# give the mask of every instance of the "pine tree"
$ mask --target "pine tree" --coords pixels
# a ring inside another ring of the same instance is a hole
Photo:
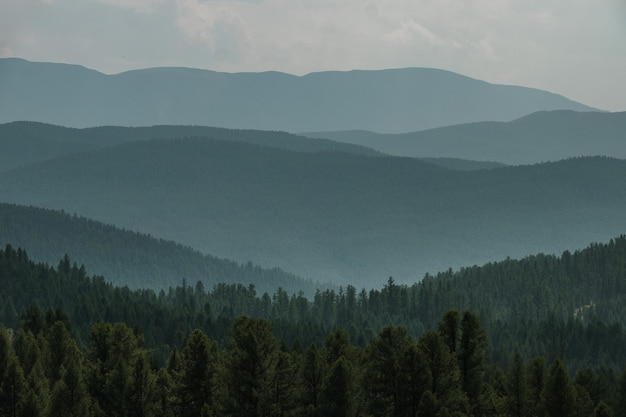
[[[529,362],[527,366],[527,416],[542,416],[545,414],[545,410],[543,402],[543,393],[546,381],[546,372],[545,361],[543,357],[536,357]]]
[[[461,320],[459,312],[456,310],[451,310],[446,312],[438,324],[438,330],[444,340],[444,341],[452,353],[456,354],[461,337]]]
[[[371,414],[379,416],[400,416],[405,414],[406,403],[403,397],[406,384],[410,379],[408,375],[410,370],[406,365],[407,353],[412,345],[412,341],[405,328],[401,327],[386,326],[377,337],[368,344],[364,357],[365,364],[364,379],[364,391],[369,404],[368,409]]]
[[[190,336],[185,345],[182,356],[183,370],[180,384],[178,388],[178,398],[180,409],[180,415],[186,417],[199,417],[205,405],[213,408],[214,375],[216,371],[217,351],[217,347],[215,343],[211,342],[207,336],[202,330],[196,329]]]
[[[546,412],[549,417],[573,417],[575,409],[575,392],[568,374],[562,361],[557,359],[549,368],[544,391],[544,405]]]
[[[0,415],[11,417],[16,417],[21,416],[26,404],[28,389],[22,368],[17,357],[12,349],[10,348],[6,362],[6,367],[2,376],[0,374]]]
[[[306,351],[303,358],[299,373],[299,402],[304,410],[302,414],[308,411],[309,415],[317,415],[317,411],[319,404],[319,399],[322,387],[322,384],[325,373],[326,365],[321,353],[315,345],[311,345]]]
[[[524,417],[526,410],[526,401],[527,389],[526,372],[519,352],[515,352],[513,362],[509,370],[506,381],[507,405],[508,414],[512,417]]]
[[[354,377],[352,368],[349,362],[342,356],[332,365],[326,378],[325,379],[320,398],[320,415],[327,417],[349,417],[353,416],[355,403],[354,405],[355,395],[353,385],[353,379]]]
[[[227,415],[255,417],[267,415],[269,411],[271,382],[273,378],[278,357],[277,343],[268,322],[264,320],[240,316],[235,321],[232,328],[232,344],[228,356],[226,366],[226,386],[229,397],[224,407]]]
[[[63,367],[61,377],[54,385],[51,393],[49,415],[57,417],[87,417],[91,416],[91,402],[87,387],[83,378],[81,363],[78,352],[74,352],[72,360],[67,361],[67,368]]]
[[[480,395],[484,372],[484,363],[486,358],[487,336],[485,331],[481,326],[477,315],[470,311],[464,311],[461,321],[461,340],[460,340],[458,357],[461,376],[461,382],[463,390],[467,395],[471,405],[476,406]]]

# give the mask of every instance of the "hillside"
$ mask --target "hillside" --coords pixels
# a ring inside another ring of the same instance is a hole
[[[177,242],[215,256],[287,270],[317,281],[369,285],[391,276],[402,282],[420,279],[424,273],[537,252],[557,253],[566,248],[579,248],[587,242],[605,240],[626,227],[626,189],[622,186],[626,173],[626,161],[604,158],[579,158],[556,163],[463,172],[436,167],[414,159],[391,157],[370,157],[336,152],[302,153],[242,143],[195,138],[188,139],[135,142],[88,153],[73,155],[5,172],[0,179],[0,201],[54,208]]]
[[[366,146],[390,155],[416,157],[457,158],[482,161],[495,161],[509,165],[530,164],[548,161],[556,161],[572,157],[600,155],[626,159],[626,142],[623,137],[626,130],[626,112],[616,113],[559,111],[535,113],[510,122],[482,122],[450,126],[410,133],[396,134],[380,134],[364,131],[324,132],[305,133],[306,136]]]
[[[44,316],[36,320],[36,310],[69,313],[71,328],[87,343],[90,324],[103,320],[126,323],[145,332],[147,347],[156,348],[161,361],[167,358],[169,349],[180,344],[183,338],[199,327],[213,340],[223,342],[230,334],[228,330],[238,314],[267,319],[272,323],[274,332],[289,347],[298,342],[300,346],[325,345],[328,329],[343,329],[355,345],[363,346],[387,325],[403,326],[412,337],[416,338],[441,324],[440,320],[449,310],[478,312],[482,325],[491,334],[490,361],[505,367],[516,350],[528,360],[542,354],[549,362],[559,358],[567,361],[573,369],[602,366],[622,371],[626,355],[622,345],[626,340],[624,309],[626,301],[625,269],[626,237],[622,235],[605,243],[595,243],[583,249],[554,256],[540,254],[439,273],[409,286],[396,283],[390,278],[385,285],[368,290],[350,286],[341,291],[327,290],[309,298],[277,290],[270,296],[258,294],[243,285],[220,285],[206,290],[201,286],[179,286],[157,294],[150,290],[133,290],[113,286],[100,277],[88,277],[86,270],[73,267],[63,259],[56,268],[31,262],[25,249],[8,246],[0,251],[0,323],[15,328],[18,324],[18,315],[24,314],[21,321],[27,326],[44,325]]]
[[[370,148],[322,139],[311,139],[283,132],[226,129],[213,127],[191,126],[118,127],[107,126],[77,129],[36,122],[13,122],[0,125],[0,147],[4,150],[0,155],[0,172],[26,165],[66,155],[97,150],[125,143],[155,139],[195,137],[209,137],[215,139],[248,143],[302,152],[315,152],[324,151],[352,153],[375,156],[380,154]]]
[[[219,283],[232,284],[255,285],[257,291],[273,293],[275,289],[281,287],[290,293],[302,291],[306,294],[312,294],[318,286],[311,282],[277,269],[263,269],[251,263],[242,264],[206,255],[170,241],[159,240],[150,236],[116,228],[110,225],[56,211],[0,203],[0,245],[12,244],[17,247],[29,248],[29,256],[34,260],[55,265],[66,255],[71,255],[72,262],[89,266],[90,273],[106,277],[109,282],[119,286],[127,286],[132,289],[147,288],[158,290],[180,285],[184,278],[189,285],[194,285],[200,280],[206,288],[212,288]]]
[[[104,125],[146,126],[158,124],[199,125],[298,132],[361,129],[390,133],[414,131],[456,124],[487,120],[509,121],[539,110],[567,109],[581,111],[595,110],[584,105],[545,91],[522,87],[491,84],[446,71],[426,68],[411,68],[374,71],[324,72],[298,76],[275,72],[231,74],[184,68],[154,68],[107,75],[75,65],[30,62],[13,58],[0,59],[0,123],[23,120],[37,121],[73,127],[86,127]]]

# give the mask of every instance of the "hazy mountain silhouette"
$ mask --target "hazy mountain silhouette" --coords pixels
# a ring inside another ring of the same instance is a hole
[[[367,156],[337,152],[305,153],[243,143],[196,138],[188,139],[140,141],[54,159],[4,172],[0,179],[0,201],[55,208],[186,244],[202,252],[243,262],[250,260],[264,266],[277,266],[315,280],[364,285],[378,284],[391,275],[399,280],[420,279],[423,273],[538,252],[559,252],[566,248],[582,247],[589,242],[605,240],[626,229],[626,186],[626,161],[606,158],[579,158],[554,163],[463,172],[441,168],[408,158]]]
[[[535,89],[491,84],[443,70],[424,68],[413,68],[372,71],[324,72],[298,76],[275,72],[233,74],[183,68],[154,68],[107,75],[75,65],[30,62],[14,58],[0,59],[0,123],[23,120],[30,120],[75,127],[110,125],[142,126],[158,124],[202,125],[297,132],[360,129],[382,132],[407,132],[455,124],[487,120],[509,121],[539,110],[567,109],[584,111],[593,109],[558,95]]]
[[[434,157],[457,158],[484,161],[495,161],[507,164],[529,164],[547,161],[555,161],[571,157],[601,155],[619,158],[626,158],[626,143],[624,136],[626,129],[626,112],[613,113],[560,111],[534,113],[510,122],[481,122],[457,125],[403,134],[380,134],[366,131],[314,132],[303,134],[308,136],[367,146],[390,155],[418,157]]]
[[[195,126],[161,126],[128,128],[107,126],[81,129],[63,127],[36,122],[12,122],[0,125],[0,146],[3,151],[0,155],[0,172],[33,163],[71,154],[96,150],[125,143],[154,139],[196,137],[201,136],[215,139],[248,143],[303,152],[312,152],[325,151],[344,152],[375,156],[380,154],[370,148],[322,139],[313,139],[282,132],[226,129],[222,128]]]

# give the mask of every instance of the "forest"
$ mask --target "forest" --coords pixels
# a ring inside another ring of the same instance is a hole
[[[201,281],[158,291],[115,286],[100,276],[90,276],[66,255],[55,267],[30,260],[26,250],[8,245],[0,253],[0,321],[3,325],[0,347],[2,415],[140,415],[219,415],[480,416],[564,416],[623,415],[626,387],[626,336],[623,309],[626,286],[626,235],[607,242],[557,256],[539,254],[515,261],[511,259],[427,276],[413,285],[397,284],[391,276],[380,289],[360,290],[352,286],[317,291],[310,300],[302,293],[289,293],[281,288],[260,294],[253,285],[218,284],[207,290]]]

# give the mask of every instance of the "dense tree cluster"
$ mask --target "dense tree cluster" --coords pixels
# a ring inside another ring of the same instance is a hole
[[[45,316],[47,310],[61,309],[69,314],[74,335],[82,346],[88,339],[90,324],[98,321],[123,322],[140,328],[155,357],[163,364],[171,347],[181,345],[184,338],[196,328],[202,329],[212,340],[224,341],[236,316],[243,315],[268,319],[275,333],[287,346],[321,344],[329,331],[338,328],[346,330],[354,344],[363,347],[387,324],[402,325],[413,338],[437,326],[439,318],[451,309],[476,311],[490,337],[489,355],[493,363],[506,368],[512,359],[512,352],[517,349],[524,358],[543,356],[549,362],[562,358],[572,372],[585,367],[605,367],[617,372],[626,362],[624,319],[623,313],[626,292],[626,237],[622,236],[606,244],[596,244],[575,253],[565,252],[561,257],[538,255],[517,261],[509,260],[426,277],[420,282],[410,286],[396,284],[392,278],[381,289],[359,290],[352,286],[335,290],[318,291],[310,300],[301,293],[289,293],[280,287],[270,294],[257,292],[256,287],[237,284],[218,284],[207,290],[201,281],[189,286],[184,279],[181,286],[156,293],[151,290],[132,290],[107,283],[102,277],[88,277],[86,271],[65,257],[56,268],[30,261],[25,251],[8,246],[0,252],[0,322],[8,327],[17,328],[21,317]]]
[[[236,316],[223,344],[211,339],[200,329],[193,330],[179,347],[172,349],[164,367],[152,362],[142,334],[123,323],[97,322],[90,327],[88,343],[82,348],[71,335],[66,316],[49,314],[44,321],[24,320],[20,328],[10,332],[0,326],[0,416],[120,416],[185,416],[392,416],[396,417],[457,416],[502,416],[593,417],[622,415],[626,401],[626,369],[617,380],[608,380],[601,370],[583,369],[571,377],[562,361],[556,358],[548,367],[543,356],[524,362],[518,353],[508,369],[490,365],[487,356],[487,336],[475,312],[450,310],[444,314],[436,329],[427,331],[414,341],[403,326],[386,326],[362,348],[351,343],[349,333],[339,329],[327,333],[322,344],[288,349],[282,340],[276,338],[268,321],[246,316]]]

